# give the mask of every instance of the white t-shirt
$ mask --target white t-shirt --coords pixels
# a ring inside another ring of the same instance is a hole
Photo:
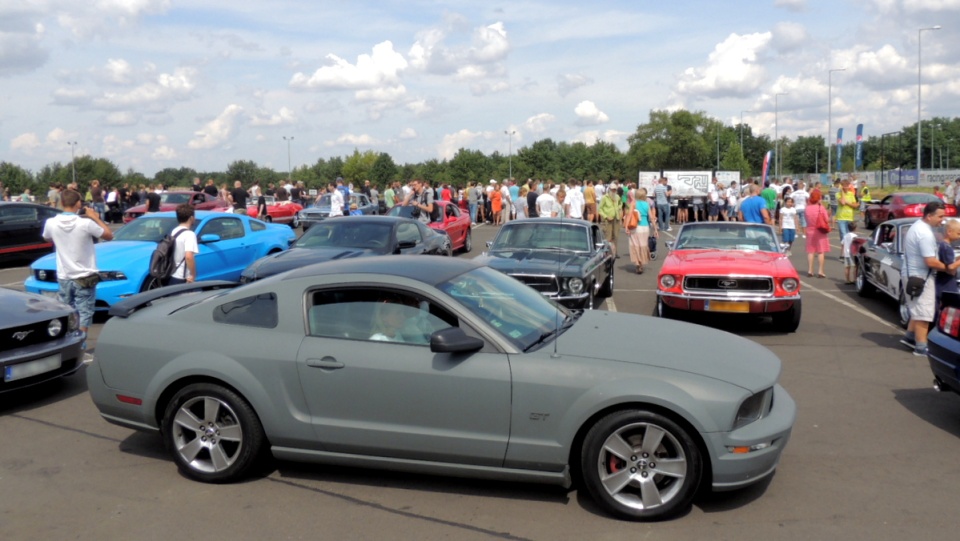
[[[849,232],[842,238],[842,255],[845,257],[852,257],[852,254],[850,252],[853,240],[857,238],[857,234],[854,232]]]
[[[796,221],[797,211],[796,207],[784,207],[780,209],[781,222],[783,229],[796,229]]]
[[[556,206],[556,198],[548,192],[546,192],[537,197],[536,202],[537,211],[539,217],[544,218],[552,217],[553,213],[557,211]]]
[[[183,230],[176,239],[173,256],[173,262],[176,266],[170,277],[186,280],[188,270],[185,261],[185,256],[186,252],[190,252],[196,255],[199,251],[197,237],[195,232],[179,225],[170,232],[172,236]]]
[[[807,205],[807,202],[809,198],[809,193],[803,189],[799,189],[795,191],[789,196],[793,199],[796,208],[798,212],[803,211]]]
[[[343,216],[343,211],[344,201],[342,193],[339,190],[335,189],[331,193],[331,207],[329,215],[331,217]]]
[[[566,203],[568,203],[570,210],[569,217],[579,219],[583,218],[583,210],[585,206],[585,200],[581,191],[575,188],[567,191]]]
[[[930,270],[924,258],[938,256],[938,246],[936,238],[930,226],[921,219],[915,222],[911,226],[903,240],[904,260],[904,268],[907,277],[913,276],[926,277]]]
[[[91,219],[83,218],[73,213],[63,213],[48,219],[45,223],[42,235],[45,240],[52,240],[55,246],[57,279],[67,279],[72,280],[91,275],[98,272],[94,244],[94,240],[100,238],[104,232],[103,228]]]
[[[736,205],[738,199],[739,189],[730,187],[726,189],[726,194],[728,205],[732,207]]]

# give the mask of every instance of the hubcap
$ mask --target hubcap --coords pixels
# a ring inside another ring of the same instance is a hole
[[[231,466],[237,459],[243,447],[243,434],[236,415],[227,403],[213,397],[196,397],[184,403],[178,410],[174,419],[172,434],[175,449],[179,456],[193,469],[207,473],[217,473]]]
[[[606,439],[597,461],[600,482],[609,495],[622,505],[639,510],[652,509],[668,503],[679,494],[688,471],[687,460],[680,444],[673,434],[659,426],[648,423],[634,423],[620,428]]]
[[[863,289],[865,282],[865,278],[863,274],[862,267],[858,266],[856,275],[855,280],[856,281],[855,286],[859,292]]]

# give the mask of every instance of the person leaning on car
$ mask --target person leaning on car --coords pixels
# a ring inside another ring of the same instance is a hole
[[[914,355],[927,356],[927,337],[930,323],[934,321],[935,313],[935,271],[951,271],[960,267],[960,261],[949,266],[938,259],[938,244],[933,228],[940,227],[945,215],[944,204],[940,201],[933,201],[925,205],[922,219],[915,222],[910,228],[903,240],[904,257],[902,279],[902,287],[906,288],[906,284],[910,277],[923,277],[925,280],[922,292],[914,298],[905,293],[910,317],[907,329],[902,343],[914,349]]]
[[[84,208],[83,219],[78,215],[83,205],[82,198],[79,192],[67,189],[61,195],[64,212],[48,219],[44,225],[43,238],[54,243],[56,258],[56,269],[59,287],[59,300],[77,310],[80,318],[79,329],[86,333],[92,320],[95,306],[96,286],[99,280],[94,243],[95,239],[113,240],[113,233],[101,219],[98,211],[90,207]]]

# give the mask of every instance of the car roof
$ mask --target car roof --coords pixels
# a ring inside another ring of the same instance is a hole
[[[0,206],[19,206],[40,207],[54,210],[58,212],[62,212],[62,209],[55,209],[47,205],[40,204],[27,202],[15,201],[0,201]]]
[[[246,215],[231,213],[232,212],[202,211],[198,210],[194,212],[196,220],[201,220],[209,217],[222,216],[227,217],[248,218],[253,219]],[[161,212],[147,213],[139,217],[171,217],[176,218],[176,211],[163,211]]]
[[[322,223],[332,220],[348,220],[352,223],[360,223],[383,222],[391,223],[416,222],[416,220],[412,220],[409,218],[397,216],[377,215],[358,215],[354,216],[348,215],[343,215],[329,218]]]
[[[388,255],[377,257],[344,259],[313,264],[291,271],[285,275],[284,280],[339,274],[377,274],[410,279],[433,285],[447,281],[470,270],[484,266],[475,260],[417,255]]]
[[[525,218],[512,220],[504,224],[504,226],[513,225],[518,225],[526,223],[546,224],[590,226],[592,223],[585,220],[570,218],[549,217],[547,218]]]

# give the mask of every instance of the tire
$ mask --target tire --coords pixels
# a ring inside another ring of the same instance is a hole
[[[605,298],[609,298],[613,296],[614,288],[614,284],[615,276],[614,278],[615,267],[611,266],[609,274],[607,278],[604,282],[598,294],[601,297]]]
[[[779,332],[791,333],[795,332],[799,326],[801,318],[802,308],[801,300],[797,300],[789,310],[781,313],[774,314],[773,321],[775,327]]]
[[[462,248],[462,253],[468,253],[472,251],[472,230],[468,229],[464,240],[464,244]]]
[[[165,443],[182,473],[195,480],[211,483],[224,483],[242,479],[260,457],[265,445],[265,436],[257,415],[246,401],[231,390],[214,384],[202,383],[186,386],[176,394],[167,406],[162,423],[162,435]]]
[[[699,449],[690,433],[672,420],[662,415],[644,410],[627,410],[613,413],[601,419],[587,433],[581,451],[581,471],[585,487],[600,508],[617,517],[634,520],[660,520],[674,516],[689,508],[698,488],[703,471],[703,460]]]
[[[270,217],[269,215],[264,218],[264,221],[268,223],[272,223],[272,217]]]
[[[290,227],[293,229],[297,229],[300,225],[299,219],[298,216],[294,215],[290,223]]]
[[[858,260],[856,267],[855,285],[858,295],[861,297],[869,297],[873,295],[876,290],[875,286],[868,281],[865,275],[864,268],[864,261]]]
[[[898,310],[898,316],[900,327],[907,328],[909,323],[910,317],[909,310],[907,307],[905,294],[902,290],[899,295]]]
[[[584,303],[583,308],[586,310],[591,310],[595,309],[596,305],[596,300],[595,289],[592,285],[588,287],[588,296]]]
[[[439,255],[449,257],[453,257],[452,241],[448,238],[442,243]]]
[[[661,318],[666,319],[677,319],[677,314],[676,310],[666,305],[663,301],[662,297],[658,295],[657,300],[656,315]]]
[[[163,287],[163,281],[159,278],[154,277],[148,274],[140,288],[140,292],[143,292]]]
[[[873,223],[871,217],[870,213],[866,213],[865,218],[865,227],[868,229],[875,229],[877,226],[877,224]]]

